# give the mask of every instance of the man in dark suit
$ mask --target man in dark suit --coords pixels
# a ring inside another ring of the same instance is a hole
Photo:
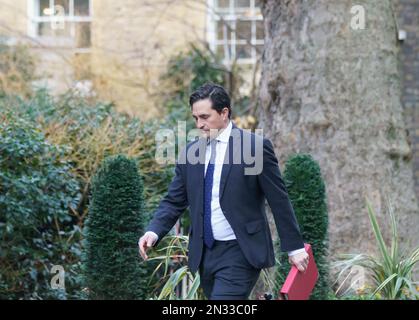
[[[208,299],[247,299],[257,280],[262,268],[272,267],[275,263],[272,239],[265,211],[265,198],[270,205],[281,242],[281,250],[288,252],[290,262],[303,272],[308,265],[308,258],[295,216],[282,178],[272,144],[269,140],[238,128],[230,121],[231,111],[230,99],[223,87],[209,83],[197,89],[190,97],[190,105],[197,128],[202,131],[203,137],[192,142],[181,152],[175,170],[175,176],[169,187],[168,193],[161,202],[145,234],[139,239],[139,248],[142,258],[147,259],[147,249],[158,244],[161,239],[169,232],[185,209],[189,206],[191,222],[188,262],[191,272],[200,271],[201,285]]]

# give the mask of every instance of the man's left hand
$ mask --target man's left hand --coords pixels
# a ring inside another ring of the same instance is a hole
[[[305,272],[307,268],[309,260],[309,256],[307,252],[302,252],[300,253],[299,253],[289,257],[289,263],[296,266],[300,272]]]

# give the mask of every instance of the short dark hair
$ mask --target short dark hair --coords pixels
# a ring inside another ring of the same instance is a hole
[[[200,86],[197,90],[192,93],[190,97],[189,102],[191,109],[194,103],[201,100],[209,99],[212,103],[212,109],[216,110],[220,115],[223,108],[227,107],[229,111],[228,117],[231,118],[231,112],[232,114],[231,105],[231,101],[229,96],[225,89],[221,86],[213,83],[205,83],[204,85]]]

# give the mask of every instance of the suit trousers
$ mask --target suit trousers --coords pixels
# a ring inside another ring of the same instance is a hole
[[[202,286],[205,296],[210,300],[247,300],[260,274],[261,269],[257,269],[251,266],[243,254],[237,240],[219,241],[216,240],[214,246],[210,249],[204,245],[203,257],[199,269],[201,288]]]

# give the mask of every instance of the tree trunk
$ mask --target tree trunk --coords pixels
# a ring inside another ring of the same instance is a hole
[[[280,0],[268,0],[263,3],[262,10],[265,21],[265,50],[263,58],[259,97],[260,125],[267,137],[272,139],[279,157],[281,169],[287,157],[296,152],[309,153],[319,162],[326,185],[328,198],[330,251],[333,259],[336,253],[361,252],[375,253],[377,247],[368,218],[365,197],[369,198],[378,214],[379,222],[385,226],[385,239],[389,239],[389,220],[386,214],[386,198],[391,200],[399,220],[399,232],[403,244],[419,245],[419,216],[413,182],[412,165],[412,154],[403,120],[401,100],[401,79],[399,67],[399,46],[395,13],[390,1],[374,0],[357,1],[365,10],[365,30],[354,30],[351,25],[353,1],[349,0]]]

